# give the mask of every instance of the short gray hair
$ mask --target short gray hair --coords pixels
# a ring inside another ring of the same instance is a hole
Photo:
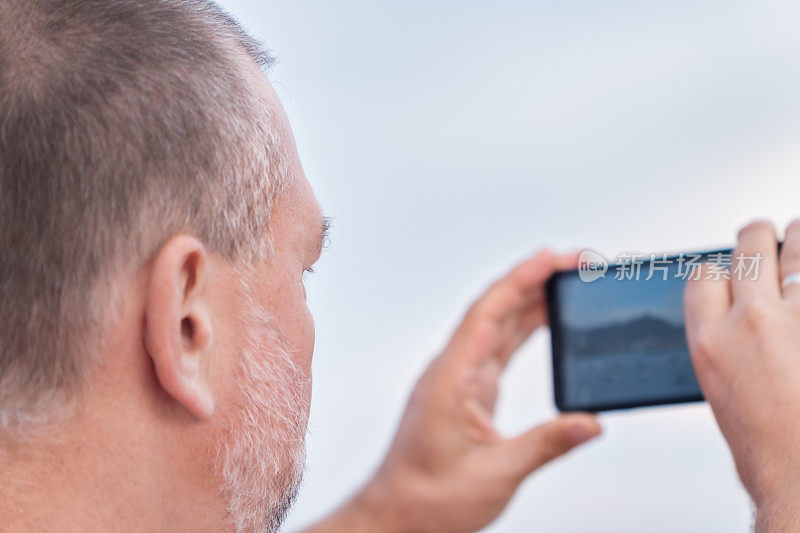
[[[114,304],[110,281],[123,267],[131,271],[151,258],[170,237],[186,230],[204,241],[210,250],[234,262],[259,260],[269,256],[268,225],[272,205],[286,178],[283,156],[269,127],[265,110],[247,79],[247,57],[267,69],[273,58],[233,18],[209,0],[1,0],[0,5],[0,245],[3,251],[0,267],[0,431],[34,420],[51,405],[72,399],[91,368],[100,333]]]

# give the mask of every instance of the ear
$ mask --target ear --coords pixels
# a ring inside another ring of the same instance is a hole
[[[153,262],[146,296],[144,338],[145,348],[153,362],[157,378],[161,386],[168,394],[197,418],[208,419],[214,412],[214,399],[204,375],[208,370],[211,352],[212,329],[207,308],[208,295],[204,291],[208,274],[206,270],[208,255],[202,243],[193,236],[179,235],[169,240],[158,253]]]

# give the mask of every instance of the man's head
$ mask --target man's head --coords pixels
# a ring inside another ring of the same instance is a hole
[[[77,436],[88,438],[114,462],[141,461],[140,449],[152,460],[151,480],[174,485],[173,490],[214,487],[233,522],[241,528],[277,525],[299,481],[310,387],[313,322],[305,304],[302,274],[318,258],[324,223],[314,196],[302,173],[290,129],[276,96],[261,70],[272,60],[229,16],[207,0],[0,0],[0,245],[4,251],[0,267],[0,459],[6,473],[21,469],[18,441],[58,443],[62,450]],[[115,431],[125,431],[130,453],[114,457]]]

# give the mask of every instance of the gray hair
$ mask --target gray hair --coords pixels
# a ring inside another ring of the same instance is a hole
[[[170,237],[185,231],[196,235],[214,252],[233,262],[252,262],[269,257],[268,224],[272,205],[287,177],[283,156],[269,128],[267,113],[248,80],[248,59],[267,69],[273,59],[234,19],[209,0],[0,0],[0,246],[3,250],[0,275],[0,431],[36,421],[53,405],[71,402],[93,365],[101,334],[117,304],[111,280],[121,272],[132,272],[151,258]]]
[[[223,413],[220,435],[216,438],[213,461],[230,520],[238,531],[277,532],[295,500],[303,477],[305,461],[305,440],[310,402],[310,378],[295,362],[295,349],[272,318],[267,308],[258,299],[248,281],[254,279],[254,272],[246,266],[236,267],[239,279],[238,296],[243,302],[239,324],[244,333],[243,346],[235,376],[242,402],[236,404],[236,411]]]

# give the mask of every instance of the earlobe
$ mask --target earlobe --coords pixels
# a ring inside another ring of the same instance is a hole
[[[192,236],[180,235],[167,242],[158,253],[153,262],[146,296],[144,342],[148,354],[152,359],[157,379],[164,390],[195,417],[202,419],[210,418],[214,411],[214,400],[204,372],[210,357],[212,345],[212,329],[207,307],[207,296],[204,292],[204,283],[207,275],[206,268],[207,252],[201,242]]]

